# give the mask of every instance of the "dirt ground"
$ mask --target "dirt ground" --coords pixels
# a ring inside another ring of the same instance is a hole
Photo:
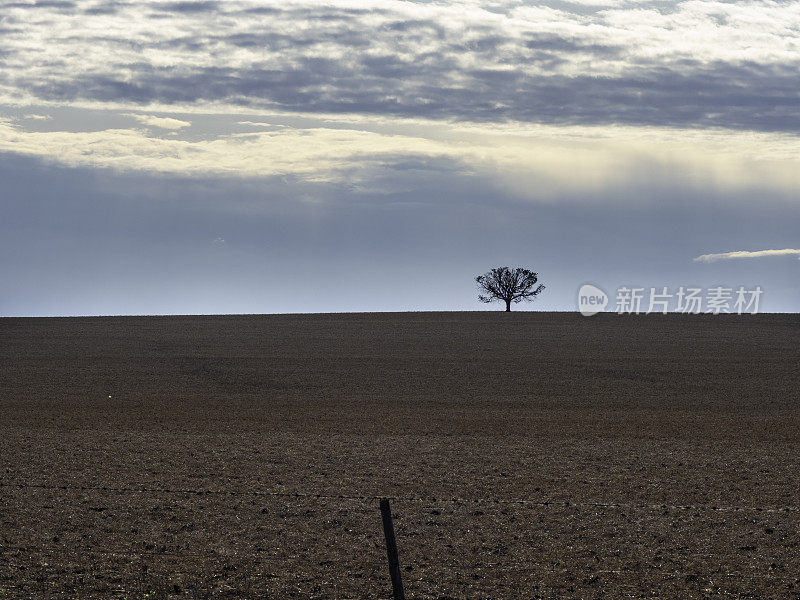
[[[422,599],[613,598],[800,598],[800,315],[638,316],[479,312],[451,313],[36,319],[0,319],[0,598],[391,598],[377,497],[391,496],[406,597]]]

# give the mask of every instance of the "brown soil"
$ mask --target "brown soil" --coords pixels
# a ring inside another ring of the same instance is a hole
[[[0,598],[389,598],[391,594],[377,496],[391,496],[406,593],[408,598],[800,598],[800,316],[636,316],[483,312],[326,315],[34,319],[0,319]]]

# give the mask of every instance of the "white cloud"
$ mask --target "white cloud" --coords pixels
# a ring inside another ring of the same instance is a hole
[[[52,120],[52,115],[33,114],[28,114],[23,118],[30,120]]]
[[[191,126],[191,122],[184,121],[172,118],[164,117],[159,117],[148,115],[130,113],[125,116],[130,116],[146,126],[172,130],[177,130]]]
[[[774,250],[746,251],[737,251],[713,254],[707,254],[699,256],[693,259],[696,262],[714,262],[719,260],[745,258],[758,258],[770,256],[798,256],[800,259],[800,249],[779,249]]]
[[[107,11],[96,11],[96,0],[69,3],[13,4],[3,8],[7,22],[19,25],[0,35],[0,102],[120,103],[132,110],[164,103],[183,113],[202,103],[214,102],[233,111],[242,107],[319,114],[326,112],[499,122],[512,121],[670,126],[716,126],[767,131],[797,131],[796,74],[800,64],[800,3],[708,0],[666,2],[594,0],[545,1],[530,7],[518,0],[423,2],[388,0],[271,1],[239,0],[199,3],[186,10],[181,3],[134,2],[109,4]]]
[[[282,128],[287,126],[284,125],[277,125],[273,123],[265,122],[241,121],[237,121],[236,124],[239,125],[255,127],[278,128]]]
[[[402,170],[409,189],[418,183],[413,174],[426,169],[459,169],[465,173],[478,174],[523,198],[542,201],[560,198],[570,193],[672,186],[677,179],[698,189],[726,192],[757,188],[778,191],[788,198],[800,185],[800,138],[779,134],[624,127],[593,127],[508,124],[503,126],[393,121],[391,128],[371,120],[305,120],[304,126],[287,127],[276,117],[274,126],[266,116],[262,122],[274,129],[239,133],[224,133],[236,128],[216,120],[213,131],[204,135],[200,126],[192,139],[150,136],[142,130],[117,128],[97,131],[29,131],[10,122],[0,122],[0,151],[29,155],[71,166],[112,168],[122,170],[204,176],[258,177],[289,176],[307,181],[340,183],[357,186],[381,171]],[[114,113],[100,119],[94,111],[84,119],[110,120]],[[651,200],[643,195],[638,201],[646,204]],[[194,120],[202,124],[204,116]]]

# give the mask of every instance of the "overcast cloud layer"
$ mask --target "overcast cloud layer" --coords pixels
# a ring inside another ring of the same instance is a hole
[[[199,103],[311,113],[346,113],[479,121],[511,120],[532,123],[611,124],[729,128],[796,132],[800,126],[800,108],[797,75],[800,64],[800,5],[795,2],[721,2],[713,1],[545,2],[530,6],[518,1],[399,2],[395,1],[281,2],[105,2],[68,0],[56,2],[2,2],[0,54],[3,58],[1,95],[6,101],[111,102],[184,106]]]

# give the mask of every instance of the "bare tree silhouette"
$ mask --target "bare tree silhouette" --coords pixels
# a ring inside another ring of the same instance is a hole
[[[524,300],[531,301],[545,289],[544,285],[536,285],[538,281],[538,273],[522,268],[499,267],[475,278],[481,293],[477,296],[481,302],[489,303],[495,300],[503,300],[506,304],[506,312],[511,311],[511,302],[518,303]]]

